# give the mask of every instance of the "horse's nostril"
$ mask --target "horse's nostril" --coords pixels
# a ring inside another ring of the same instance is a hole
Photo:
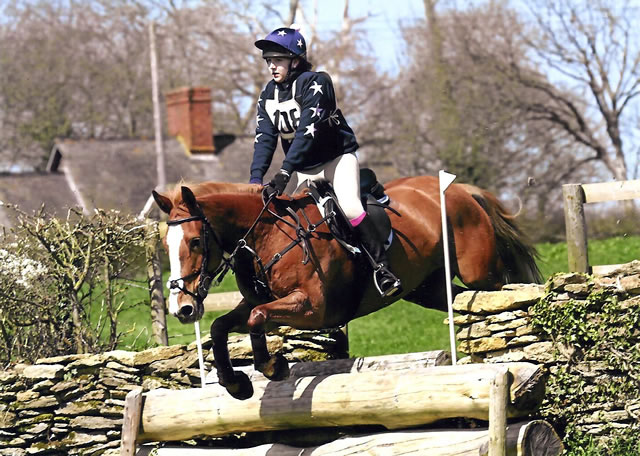
[[[183,305],[179,310],[179,315],[183,317],[188,317],[192,316],[194,311],[194,307],[190,305]]]

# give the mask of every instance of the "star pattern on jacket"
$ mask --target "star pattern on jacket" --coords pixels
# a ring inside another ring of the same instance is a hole
[[[254,141],[254,143],[258,143],[259,141],[259,137],[262,136],[263,133],[258,133],[255,138]]]
[[[317,107],[310,107],[310,109],[312,112],[312,118],[321,116],[323,111],[324,111],[323,108],[320,108],[319,103],[315,106]]]
[[[258,115],[256,117],[256,122],[258,126],[259,124],[263,119],[264,121],[264,118],[263,118]]]
[[[314,122],[312,123],[306,127],[305,135],[309,134],[313,137],[315,137],[315,131],[316,131]]]
[[[297,46],[302,48],[304,46],[302,41],[300,38],[297,42]]]
[[[315,80],[312,85],[311,84],[310,89],[314,91],[314,95],[316,95],[319,91],[319,93],[323,94],[322,89],[322,85],[318,84],[317,80],[316,82]]]
[[[278,33],[279,36],[285,36],[287,34],[284,30],[280,30]]]

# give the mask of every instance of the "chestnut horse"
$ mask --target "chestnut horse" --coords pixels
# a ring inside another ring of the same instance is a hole
[[[267,350],[265,332],[282,324],[301,329],[320,329],[336,327],[385,307],[400,299],[443,311],[447,309],[439,185],[437,177],[421,176],[395,180],[384,186],[393,211],[389,211],[394,237],[388,252],[391,268],[401,279],[404,291],[398,296],[381,298],[373,283],[371,266],[362,256],[352,254],[333,238],[314,200],[308,195],[276,198],[264,204],[260,186],[247,184],[205,183],[189,186],[183,185],[164,195],[153,192],[156,203],[169,217],[169,230],[162,240],[170,255],[169,310],[184,323],[200,319],[204,311],[202,302],[214,277],[232,269],[243,298],[235,309],[215,320],[211,326],[212,348],[219,380],[235,398],[246,399],[254,393],[246,374],[233,370],[227,346],[229,331],[249,331],[255,367],[270,379],[279,380],[288,376],[288,364],[281,355],[271,356]],[[497,290],[508,282],[540,283],[542,278],[535,261],[536,251],[515,224],[513,218],[490,192],[469,185],[451,184],[446,194],[452,274],[471,290]],[[454,293],[465,290],[453,284]]]

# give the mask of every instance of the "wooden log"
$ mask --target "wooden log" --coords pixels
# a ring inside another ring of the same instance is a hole
[[[142,409],[142,388],[136,388],[126,394],[123,415],[123,424],[122,428],[120,452],[121,456],[131,456],[137,453],[135,450]]]
[[[295,378],[346,373],[409,370],[413,369],[447,365],[451,365],[451,358],[448,352],[441,350],[394,355],[388,355],[342,359],[322,361],[290,363],[290,378]],[[236,369],[247,374],[252,381],[267,381],[262,373],[254,369],[253,365],[236,367]],[[217,372],[213,370],[207,375],[206,384],[218,384]]]
[[[205,312],[215,311],[232,310],[238,305],[243,298],[239,291],[234,291],[230,292],[212,293],[207,295],[203,303]]]
[[[140,441],[173,441],[189,439],[199,435],[219,436],[232,433],[304,428],[362,425],[382,425],[389,430],[432,423],[441,419],[460,417],[489,420],[489,385],[498,370],[508,366],[510,377],[510,402],[507,413],[509,417],[523,416],[539,405],[544,389],[530,383],[542,383],[541,368],[530,363],[510,363],[500,365],[476,364],[415,369],[411,371],[366,372],[293,378],[280,382],[253,382],[254,394],[250,399],[243,401],[234,400],[220,385],[199,389],[177,390],[157,389],[146,393],[142,413]],[[514,407],[515,402],[528,407]]]
[[[220,455],[243,456],[263,456],[275,454],[282,456],[297,456],[301,454],[312,454],[316,456],[348,456],[366,454],[383,454],[387,456],[412,455],[447,456],[488,456],[489,433],[487,428],[466,429],[413,430],[344,437],[322,445],[306,448],[302,448],[276,443],[266,444],[251,448],[193,448],[171,446],[154,449],[154,446],[142,446],[137,456],[147,456],[153,448],[157,456],[216,456]],[[547,422],[537,420],[510,424],[506,430],[506,450],[508,455],[529,456],[559,456],[564,449],[561,440],[553,429]]]

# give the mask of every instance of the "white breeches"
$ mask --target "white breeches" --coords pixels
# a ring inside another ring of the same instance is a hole
[[[309,170],[294,172],[285,190],[285,194],[292,195],[307,187],[307,181],[314,181],[324,179],[330,181],[334,189],[338,202],[348,219],[352,220],[361,216],[364,211],[360,198],[359,165],[355,153],[344,154],[325,164]]]

